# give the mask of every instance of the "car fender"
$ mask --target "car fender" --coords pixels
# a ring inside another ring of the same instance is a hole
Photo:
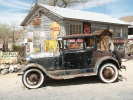
[[[22,70],[23,72],[31,68],[35,68],[40,69],[43,73],[52,78],[53,77],[55,77],[53,75],[49,74],[47,70],[42,66],[38,64],[34,63],[29,63],[31,64],[28,64],[22,68]]]
[[[103,57],[99,59],[95,65],[94,70],[94,72],[98,74],[98,70],[99,68],[102,63],[103,62],[107,60],[111,60],[115,62],[116,63],[119,70],[120,70],[120,65],[118,61],[114,58],[109,56],[105,56],[107,57]]]

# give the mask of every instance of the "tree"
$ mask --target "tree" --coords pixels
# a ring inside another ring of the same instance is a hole
[[[2,39],[3,43],[3,48],[5,52],[8,51],[8,43],[9,37],[10,39],[12,35],[10,31],[10,26],[9,25],[0,23],[0,39]]]
[[[12,21],[10,27],[11,27],[12,37],[12,42],[14,43],[18,40],[23,40],[19,38],[23,37],[23,31],[17,23],[16,21]]]
[[[23,30],[21,30],[21,29],[17,23],[13,22],[12,23],[11,25],[0,23],[0,38],[2,42],[3,40],[3,46],[4,52],[7,52],[8,50],[8,42],[11,43],[19,42],[23,41],[23,36],[24,38],[23,34]]]
[[[64,8],[68,7],[72,7],[82,3],[86,3],[90,1],[95,1],[93,0],[34,0],[34,2],[36,2],[37,4],[37,2],[41,4],[44,4],[54,6],[58,6]]]

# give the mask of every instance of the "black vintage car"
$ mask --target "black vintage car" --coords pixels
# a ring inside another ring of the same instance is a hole
[[[57,50],[52,52],[47,52],[34,54],[27,57],[28,64],[25,66],[23,71],[24,71],[22,78],[23,84],[28,88],[36,88],[40,87],[43,83],[45,79],[45,77],[47,77],[58,80],[63,79],[69,79],[78,77],[82,77],[89,76],[98,75],[102,82],[109,83],[113,82],[117,79],[118,75],[118,70],[121,70],[122,66],[121,65],[121,59],[119,54],[115,49],[115,52],[107,51],[97,50],[97,41],[96,36],[88,34],[77,34],[75,35],[71,35],[65,36],[57,40]]]

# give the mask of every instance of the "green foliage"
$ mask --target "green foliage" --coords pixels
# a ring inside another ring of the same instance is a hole
[[[22,46],[21,45],[13,44],[12,45],[12,49],[14,52],[18,52],[22,50]]]
[[[11,38],[12,34],[13,33],[9,30],[11,30],[10,26],[6,24],[0,23],[0,38],[4,39],[7,38],[5,39],[10,38]]]
[[[15,44],[14,42],[12,45],[12,48],[13,52],[18,52],[18,63],[20,64],[24,64],[26,62],[23,60],[25,51],[24,46]]]

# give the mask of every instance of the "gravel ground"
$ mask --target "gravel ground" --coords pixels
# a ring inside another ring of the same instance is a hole
[[[133,73],[133,60],[129,60],[125,62],[122,63],[127,67],[127,70],[122,70],[122,72],[119,72],[119,79],[117,82],[108,84],[102,83],[101,82],[97,76],[89,77],[78,78],[66,80],[61,80],[45,79],[44,85],[41,88],[37,89],[26,89],[23,85],[21,80],[21,76],[18,76],[18,73],[14,73],[5,75],[0,75],[0,100],[45,100],[43,99],[48,100],[133,100]]]

